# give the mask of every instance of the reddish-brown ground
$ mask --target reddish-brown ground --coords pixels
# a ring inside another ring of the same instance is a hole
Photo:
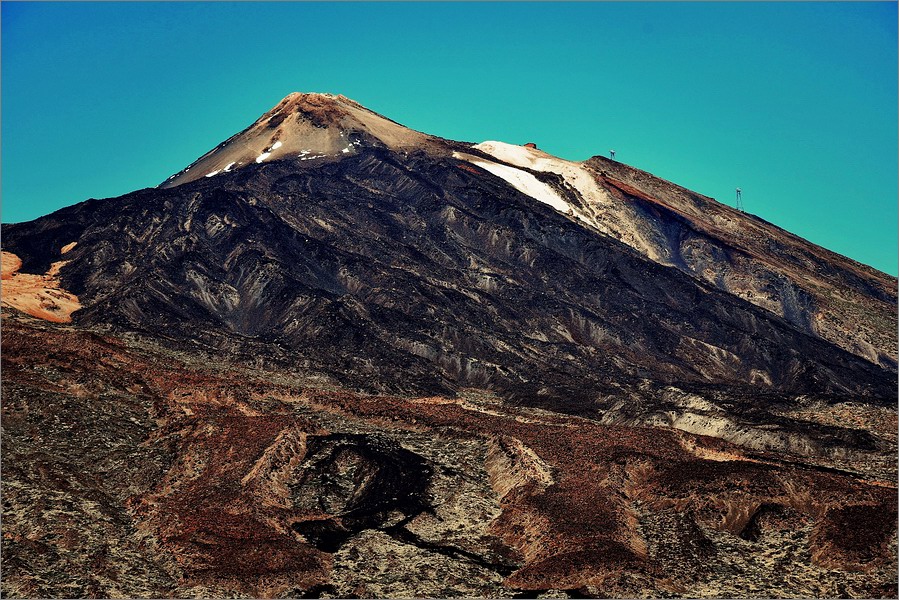
[[[599,595],[659,594],[714,595],[717,574],[734,551],[753,553],[763,537],[810,527],[805,549],[777,569],[797,568],[838,579],[852,573],[854,589],[876,595],[889,588],[888,571],[895,558],[896,485],[770,459],[718,440],[667,429],[608,426],[584,419],[502,405],[494,400],[369,396],[306,387],[285,374],[216,365],[186,356],[168,356],[85,331],[5,318],[3,344],[5,444],[24,438],[41,445],[50,433],[27,425],[35,412],[54,413],[21,389],[92,405],[99,415],[124,402],[147,428],[127,439],[98,422],[90,427],[109,429],[109,447],[133,446],[132,452],[169,456],[155,476],[145,469],[123,501],[124,526],[170,577],[170,586],[155,593],[198,593],[276,596],[312,588],[340,590],[333,552],[318,547],[291,527],[305,521],[341,519],[323,504],[316,508],[298,504],[296,487],[308,468],[307,439],[335,434],[367,431],[398,440],[421,434],[453,444],[480,444],[486,449],[482,464],[468,464],[471,473],[487,472],[489,502],[498,503],[500,513],[482,525],[484,540],[510,565],[498,595],[524,590],[577,589]],[[5,556],[27,556],[22,543],[60,544],[45,536],[12,508],[4,508]],[[35,584],[34,564],[14,559],[3,573],[8,593],[32,595],[54,590]],[[4,475],[21,478],[41,465],[12,446],[19,470]],[[46,480],[34,494],[73,494],[72,485]],[[92,465],[78,463],[73,453],[71,472],[90,471]],[[109,565],[120,559],[112,551],[95,563]],[[409,581],[408,595],[422,594],[421,584]],[[35,368],[35,348],[42,348],[42,365]],[[687,555],[687,575],[675,571]],[[670,530],[657,525],[673,518]],[[360,572],[375,565],[359,564]],[[111,593],[100,586],[96,595]],[[82,428],[80,436],[96,435]]]

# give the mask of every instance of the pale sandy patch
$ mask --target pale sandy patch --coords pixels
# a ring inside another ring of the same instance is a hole
[[[14,253],[2,251],[2,284],[0,284],[0,296],[3,308],[14,308],[34,317],[54,322],[70,322],[72,313],[82,307],[77,296],[61,288],[58,276],[59,270],[69,261],[58,261],[53,263],[45,275],[26,274],[18,272],[22,265],[21,259]],[[61,248],[61,253],[66,253],[75,246],[75,241]]]

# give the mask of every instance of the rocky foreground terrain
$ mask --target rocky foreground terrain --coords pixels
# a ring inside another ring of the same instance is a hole
[[[520,145],[454,142],[413,132],[343,97],[294,93],[251,125],[157,187],[117,198],[84,202],[29,223],[4,225],[2,298],[3,594],[10,597],[893,597],[897,594],[896,280],[652,175],[599,157],[575,164]]]

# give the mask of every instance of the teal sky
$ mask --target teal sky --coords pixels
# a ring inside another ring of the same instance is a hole
[[[577,161],[614,148],[620,160],[732,205],[739,186],[747,210],[814,242],[895,275],[897,271],[897,13],[896,2],[778,3],[212,3],[23,3],[2,1],[2,221],[25,221],[91,197],[108,197],[155,185],[251,122],[291,91],[339,92],[409,127],[448,138],[476,142],[492,139],[516,143],[533,141],[550,153]]]

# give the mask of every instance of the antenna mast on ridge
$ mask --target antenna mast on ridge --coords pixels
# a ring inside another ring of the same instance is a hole
[[[744,211],[742,200],[742,192],[741,188],[736,188],[736,209],[741,212],[745,212]]]

